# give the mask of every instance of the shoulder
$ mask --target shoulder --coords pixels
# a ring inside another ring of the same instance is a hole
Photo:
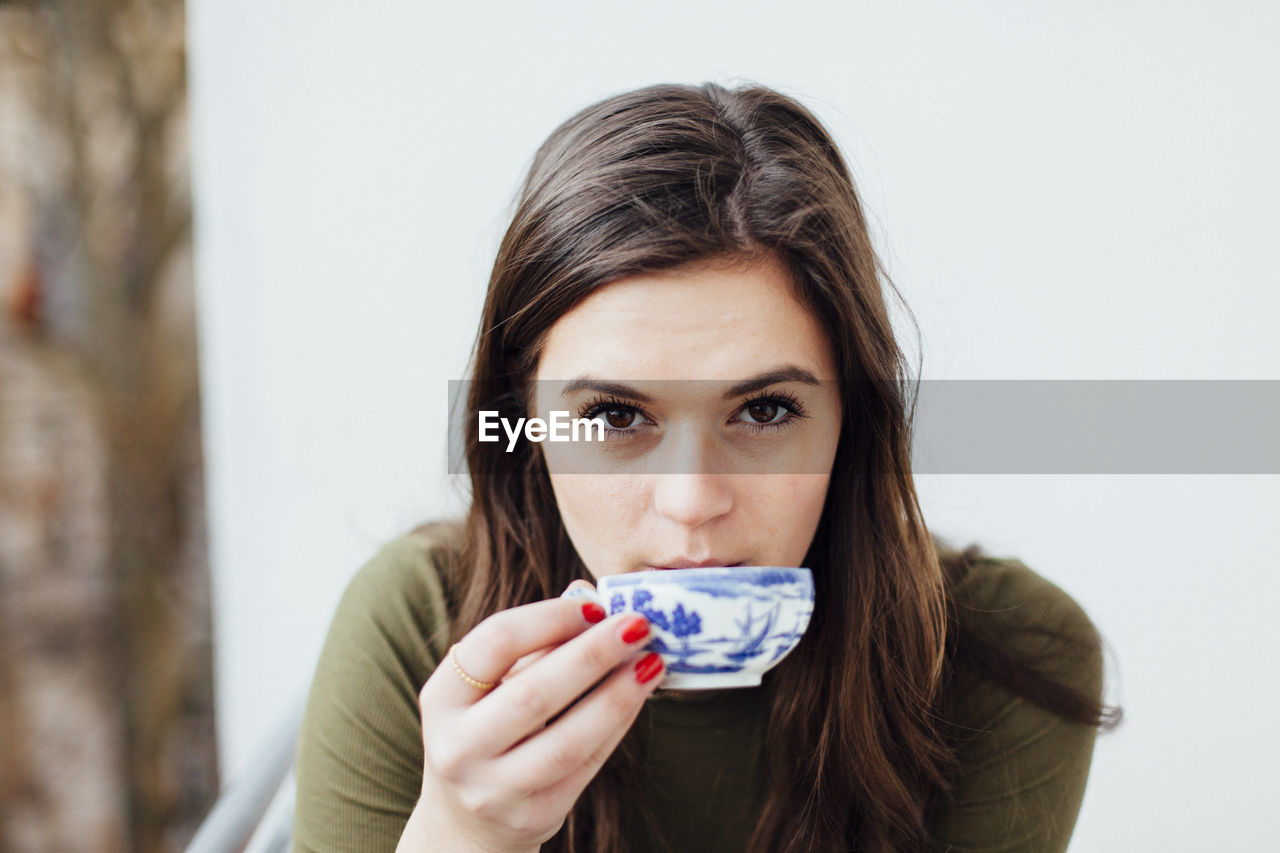
[[[954,595],[957,606],[971,613],[985,613],[1002,622],[1013,623],[1049,623],[1086,632],[1092,631],[1092,624],[1079,604],[1059,587],[1015,558],[980,555],[970,560],[968,570],[955,586]]]
[[[447,564],[456,557],[460,541],[453,527],[437,524],[420,527],[383,544],[353,575],[337,607],[321,654],[312,691],[314,701],[318,692],[328,692],[344,701],[363,702],[369,695],[352,689],[352,684],[378,682],[379,687],[396,689],[405,697],[413,697],[447,650],[450,616],[446,590]]]
[[[1092,700],[1101,700],[1103,660],[1097,631],[1082,607],[1062,589],[1017,559],[977,556],[954,585],[952,596],[959,636],[946,702],[957,762],[952,789],[934,811],[931,821],[935,839],[960,849],[998,849],[1010,851],[1065,851],[1083,797],[1096,737],[1095,727],[1071,720],[1028,697],[1019,687],[1029,670]]]
[[[340,601],[331,630],[340,634],[348,631],[375,630],[378,634],[392,639],[403,636],[424,639],[437,653],[446,641],[449,625],[448,598],[446,587],[449,563],[456,559],[460,544],[460,535],[454,525],[437,523],[421,526],[386,543],[353,575]]]
[[[957,624],[967,633],[1000,645],[1013,657],[1029,664],[1075,689],[1096,697],[1101,695],[1102,651],[1097,629],[1081,605],[1060,587],[1015,558],[980,555],[968,561],[968,568],[954,585],[952,595]],[[962,659],[955,662],[961,667],[968,662]]]
[[[450,623],[444,582],[444,564],[456,556],[459,539],[448,526],[432,525],[409,532],[383,545],[353,576],[337,608],[315,670],[298,745],[294,849],[300,851],[350,851],[394,848],[412,809],[421,783],[422,747],[416,695],[447,650]]]

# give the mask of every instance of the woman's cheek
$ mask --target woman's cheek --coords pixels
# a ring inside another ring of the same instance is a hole
[[[787,553],[784,558],[784,565],[800,565],[808,551],[817,528],[825,502],[831,475],[806,474],[793,476],[789,485],[790,499],[785,503],[793,510],[787,518],[787,528],[779,532],[780,538],[787,543]]]
[[[634,484],[623,483],[626,478],[614,475],[566,474],[551,476],[553,490],[565,528],[579,556],[594,577],[626,570],[616,564],[638,524],[642,511],[643,491]]]

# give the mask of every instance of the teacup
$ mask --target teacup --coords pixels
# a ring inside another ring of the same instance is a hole
[[[657,570],[610,575],[599,579],[597,587],[601,601],[610,614],[631,610],[647,617],[652,629],[649,648],[662,656],[667,670],[663,688],[690,690],[759,686],[762,674],[780,662],[797,644],[809,624],[814,600],[813,576],[808,568],[747,566]]]

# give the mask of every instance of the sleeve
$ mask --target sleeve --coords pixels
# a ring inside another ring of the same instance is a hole
[[[1095,727],[1067,720],[968,670],[956,675],[952,713],[957,729],[959,766],[951,794],[934,815],[930,825],[938,853],[1060,853],[1067,849],[1083,798],[1096,735]],[[1102,693],[1103,661],[1098,633],[1082,609],[1066,593],[1018,562],[986,563],[973,577],[966,606],[976,615],[1015,629],[1006,633],[1017,656],[1039,662],[1039,667],[1070,687],[1100,700]],[[1067,635],[1072,641],[1065,644],[1046,638],[1045,629]]]
[[[431,559],[431,542],[412,533],[385,546],[353,578],[339,604],[320,656],[307,703],[299,741],[293,853],[336,853],[340,851],[393,851],[419,795],[423,756],[417,694],[441,658],[448,632],[443,593]]]

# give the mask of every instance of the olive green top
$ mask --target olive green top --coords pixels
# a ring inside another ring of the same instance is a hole
[[[423,757],[417,692],[447,651],[447,617],[441,585],[429,556],[430,540],[414,532],[385,545],[355,576],[341,601],[323,649],[310,693],[299,746],[293,851],[393,851],[420,792]],[[950,797],[928,816],[938,851],[1021,853],[1065,851],[1082,801],[1095,738],[1093,727],[1065,721],[971,673],[960,671],[950,684],[953,722],[974,733],[959,749],[960,765]],[[645,765],[659,794],[650,804],[657,820],[628,824],[624,831],[634,851],[655,849],[654,833],[671,841],[676,851],[742,851],[756,815],[752,807],[763,785],[760,767],[766,692],[758,688],[708,692],[695,698],[651,697],[636,724],[647,727]],[[982,557],[956,591],[959,606],[1068,630],[1097,640],[1087,616],[1069,596],[1017,561]],[[1092,653],[1055,663],[1067,682],[1093,696],[1101,696],[1102,658],[1095,642]]]

